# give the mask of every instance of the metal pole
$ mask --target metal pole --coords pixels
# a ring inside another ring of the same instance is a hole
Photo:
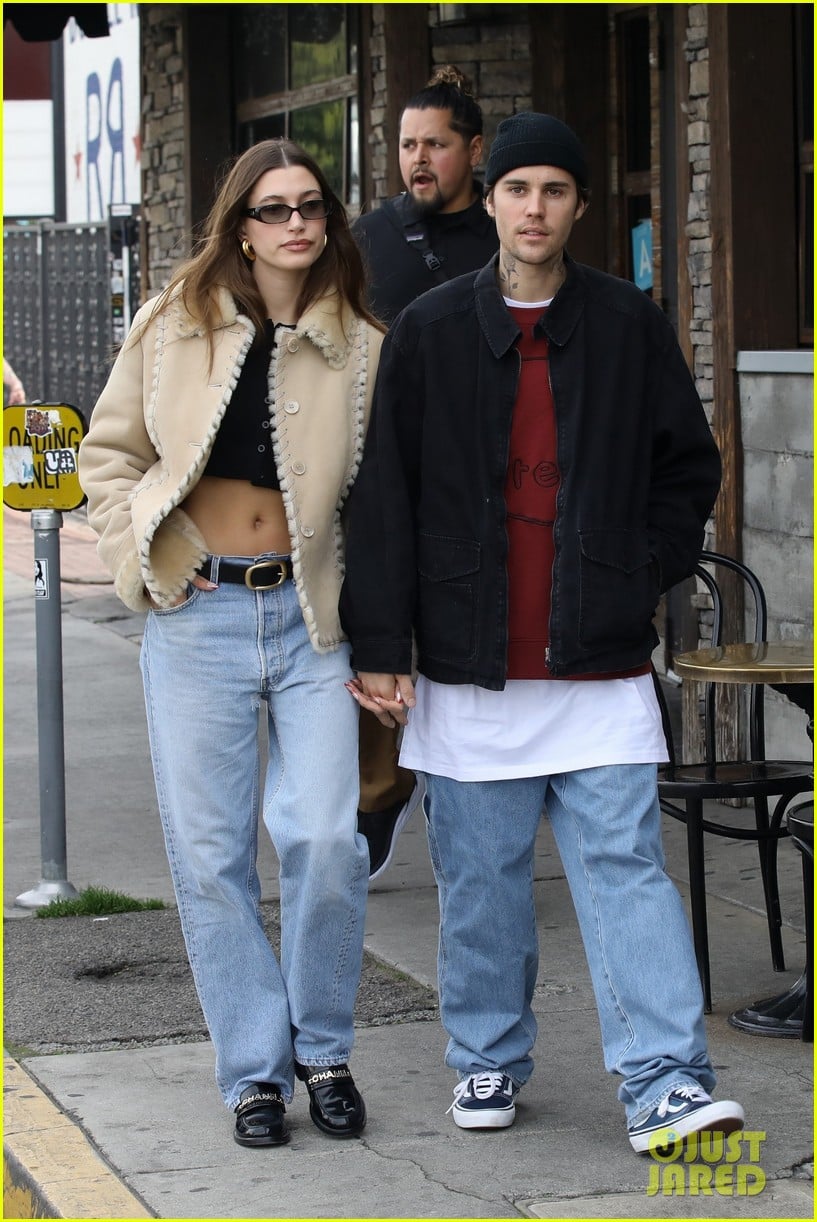
[[[123,329],[126,336],[131,324],[131,274],[130,259],[129,230],[127,219],[123,219],[122,226],[122,269],[123,291]]]
[[[59,531],[62,524],[62,514],[56,510],[40,509],[31,512],[31,527],[34,532],[36,652],[42,878],[38,886],[16,897],[15,905],[34,909],[46,905],[56,898],[72,898],[79,894],[67,878],[62,647]]]

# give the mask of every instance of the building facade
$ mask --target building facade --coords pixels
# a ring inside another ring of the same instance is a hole
[[[403,101],[424,85],[434,64],[453,62],[471,78],[486,120],[486,154],[499,120],[517,110],[545,110],[567,120],[585,144],[591,169],[592,204],[570,242],[573,257],[635,281],[659,303],[674,323],[722,454],[725,480],[708,533],[708,545],[743,559],[759,572],[769,595],[770,636],[812,637],[813,198],[813,9],[811,4],[400,4],[143,4],[139,9],[142,87],[140,260],[143,298],[161,289],[178,260],[189,253],[219,177],[233,155],[268,135],[291,135],[315,155],[354,214],[400,189],[397,135]],[[772,751],[808,758],[803,715],[771,693]],[[667,647],[696,645],[700,625],[693,597],[668,600]]]
[[[571,250],[577,258],[642,283],[673,319],[724,459],[724,483],[711,526],[708,545],[744,559],[761,574],[769,594],[770,636],[811,636],[812,513],[813,257],[812,5],[740,4],[186,5],[142,4],[144,266],[150,270],[146,290],[159,289],[207,210],[218,173],[231,155],[265,136],[287,134],[309,147],[354,212],[400,189],[396,139],[402,102],[425,83],[434,64],[453,61],[472,79],[486,121],[486,151],[500,119],[521,109],[546,110],[567,120],[586,144],[592,172],[593,206],[575,232]],[[790,755],[792,740],[807,750],[802,715],[772,694],[772,748]],[[696,644],[697,624],[680,598],[667,628],[673,644]]]

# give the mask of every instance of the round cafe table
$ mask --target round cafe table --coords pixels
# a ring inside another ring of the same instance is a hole
[[[733,644],[701,649],[676,655],[672,667],[682,677],[700,681],[741,684],[813,684],[813,643],[809,641],[777,641],[773,642]]]
[[[785,686],[814,684],[813,641],[776,641],[756,643],[742,643],[705,648],[676,655],[672,667],[681,678],[707,682]],[[807,998],[806,975],[806,971],[788,991],[774,997],[759,1000],[730,1014],[728,1022],[734,1027],[747,1033],[779,1037],[800,1038],[803,1032],[803,1022]]]

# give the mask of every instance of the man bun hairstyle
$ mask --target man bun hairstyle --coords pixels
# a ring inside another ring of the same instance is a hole
[[[500,122],[489,153],[484,179],[486,188],[491,188],[502,177],[513,170],[525,166],[551,165],[565,170],[574,176],[581,195],[587,195],[588,171],[584,150],[576,135],[565,123],[551,115],[532,112],[521,112]]]
[[[451,111],[450,127],[468,143],[476,136],[483,134],[483,118],[481,108],[477,102],[470,79],[456,65],[444,64],[436,67],[424,88],[410,98],[403,109],[438,109]]]

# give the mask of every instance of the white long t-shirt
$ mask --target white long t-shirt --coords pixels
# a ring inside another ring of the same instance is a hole
[[[496,780],[548,775],[605,765],[665,762],[668,758],[660,710],[650,674],[627,678],[606,680],[510,680],[503,691],[492,691],[472,685],[443,685],[420,676],[416,686],[417,705],[410,711],[400,753],[401,766],[462,781]]]

